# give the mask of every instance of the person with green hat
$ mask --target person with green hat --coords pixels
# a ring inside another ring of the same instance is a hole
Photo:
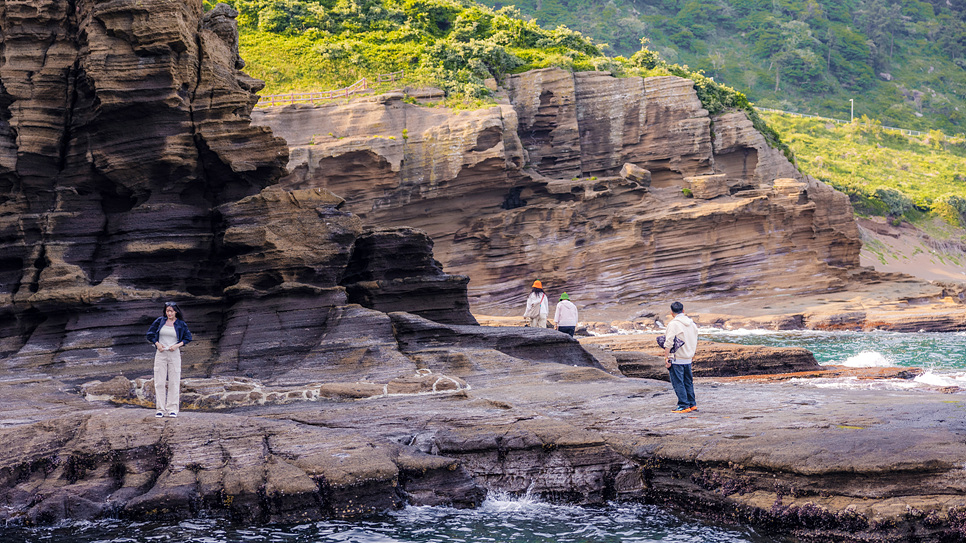
[[[556,306],[554,321],[555,327],[558,331],[566,333],[573,338],[578,322],[578,312],[576,306],[570,300],[570,296],[566,292],[562,293]]]

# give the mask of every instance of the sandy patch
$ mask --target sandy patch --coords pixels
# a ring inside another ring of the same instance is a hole
[[[880,272],[891,273],[895,272],[907,274],[921,279],[933,281],[966,281],[966,234],[963,230],[946,227],[931,235],[920,229],[906,223],[896,227],[877,217],[871,219],[857,218],[863,242],[863,248],[860,255],[860,265],[869,266]]]

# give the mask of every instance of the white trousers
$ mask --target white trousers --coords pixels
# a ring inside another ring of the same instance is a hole
[[[526,319],[531,327],[546,328],[547,326],[547,314],[540,314],[536,317]]]
[[[156,401],[157,410],[166,414],[179,413],[180,395],[181,359],[180,349],[173,351],[160,351],[156,352],[154,367],[154,374]]]

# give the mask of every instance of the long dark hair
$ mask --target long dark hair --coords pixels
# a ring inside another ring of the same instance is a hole
[[[538,293],[543,294],[544,292],[542,288],[533,287],[532,290],[531,294],[536,293]]]
[[[167,318],[166,311],[167,307],[171,307],[175,310],[176,314],[176,319],[184,321],[182,312],[176,302],[165,302],[164,306],[162,310],[162,317]]]

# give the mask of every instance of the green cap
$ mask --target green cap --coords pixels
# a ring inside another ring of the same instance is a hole
[[[569,295],[565,292],[563,293],[562,293],[559,299],[562,300],[568,300],[570,299]]]

